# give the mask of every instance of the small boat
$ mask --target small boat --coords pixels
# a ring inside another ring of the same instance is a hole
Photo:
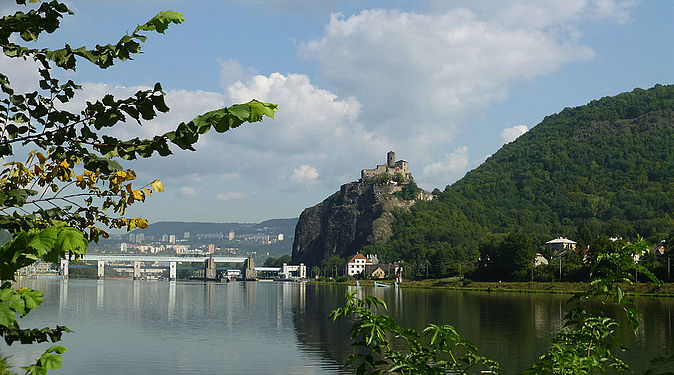
[[[392,285],[382,282],[375,281],[374,284],[375,287],[389,287]]]

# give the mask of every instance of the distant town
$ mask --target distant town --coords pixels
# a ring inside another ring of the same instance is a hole
[[[160,236],[146,235],[144,233],[112,234],[108,240],[95,244],[89,249],[89,253],[114,254],[150,254],[173,255],[206,255],[210,254],[225,255],[241,255],[256,254],[259,252],[251,249],[257,248],[264,251],[265,245],[272,245],[285,241],[285,233],[238,233],[231,231],[226,233],[201,233],[193,234],[189,232],[184,232],[179,234],[167,233]]]

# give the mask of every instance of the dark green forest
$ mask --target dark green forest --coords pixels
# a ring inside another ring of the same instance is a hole
[[[602,236],[621,237],[629,241],[640,236],[654,244],[674,237],[674,221],[671,216],[674,209],[674,86],[657,85],[649,90],[641,89],[593,101],[584,106],[568,108],[549,116],[515,141],[505,145],[481,165],[441,192],[435,191],[436,199],[428,202],[417,202],[409,212],[398,211],[393,236],[388,242],[365,247],[361,253],[377,253],[383,261],[405,260],[410,265],[408,271],[418,277],[427,275],[437,277],[460,275],[474,270],[486,249],[506,243],[509,235],[520,236],[516,242],[530,244],[512,254],[543,252],[545,241],[561,236],[573,239],[582,249]],[[530,276],[525,267],[505,279],[523,279]],[[480,271],[468,276],[480,277]]]

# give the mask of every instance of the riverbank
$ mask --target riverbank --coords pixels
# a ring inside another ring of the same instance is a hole
[[[459,280],[456,278],[447,278],[445,279],[431,279],[415,281],[405,281],[399,285],[402,288],[436,289],[457,290],[464,290],[498,292],[523,293],[546,293],[569,294],[589,289],[589,283],[565,282],[482,282],[463,280]],[[628,294],[637,295],[667,297],[674,297],[674,283],[665,283],[659,288],[654,283],[638,283],[631,285],[621,285]],[[331,285],[329,284],[356,285],[356,280],[348,280],[343,282],[310,280],[311,283]],[[360,285],[365,286],[374,286],[374,280],[359,280]],[[392,281],[386,280],[385,282],[392,284]]]

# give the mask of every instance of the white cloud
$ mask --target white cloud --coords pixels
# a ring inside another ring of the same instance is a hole
[[[344,174],[357,176],[362,164],[362,159],[377,158],[385,153],[391,146],[385,135],[367,131],[359,119],[361,104],[352,97],[341,98],[332,92],[315,87],[306,75],[274,73],[268,76],[258,75],[247,80],[237,82],[230,86],[227,91],[230,102],[245,102],[253,98],[278,103],[279,109],[273,120],[265,120],[261,126],[256,124],[237,130],[236,144],[231,145],[231,152],[236,154],[239,159],[246,161],[239,173],[251,174],[262,182],[283,182],[276,179],[282,176],[289,176],[294,172],[286,166],[291,165],[311,165],[336,180],[328,182],[334,186],[345,181],[336,181],[337,177]],[[255,164],[249,164],[251,160],[255,160]],[[280,172],[274,177],[273,172]]]
[[[523,134],[528,131],[528,127],[525,125],[517,125],[517,126],[506,128],[501,132],[500,136],[502,144],[505,144],[513,141]]]
[[[228,181],[235,189],[244,189],[244,183],[272,186],[285,191],[292,190],[290,177],[294,172],[291,166],[310,165],[324,174],[320,182],[333,189],[345,182],[343,176],[358,177],[360,169],[380,160],[394,145],[383,135],[365,130],[359,119],[361,105],[354,97],[342,98],[331,92],[315,87],[306,75],[274,73],[268,76],[256,75],[229,85],[226,94],[196,90],[167,90],[166,100],[171,111],[140,127],[133,120],[114,129],[112,134],[120,138],[149,137],[172,130],[182,121],[188,121],[200,114],[210,110],[255,99],[278,103],[279,110],[274,119],[265,118],[261,123],[247,124],[221,135],[212,131],[202,136],[196,146],[197,152],[183,151],[172,145],[174,153],[168,161],[160,158],[135,161],[133,166],[142,181],[158,178],[172,186],[188,186],[201,179],[203,186],[213,178]],[[80,108],[87,101],[97,101],[109,92],[119,98],[131,96],[137,91],[150,88],[141,86],[131,87],[115,86],[99,83],[85,83],[77,98],[69,107],[73,109]]]
[[[516,81],[529,79],[556,71],[568,63],[593,58],[594,52],[579,41],[579,35],[570,23],[574,16],[578,16],[591,5],[574,7],[558,5],[566,2],[549,2],[547,7],[526,7],[521,3],[503,7],[503,11],[479,12],[466,8],[455,8],[438,12],[420,13],[378,9],[364,11],[348,17],[341,14],[333,14],[321,38],[302,44],[300,48],[301,55],[318,61],[323,75],[341,94],[355,96],[363,104],[363,120],[368,130],[384,132],[395,141],[405,140],[418,150],[431,146],[451,141],[457,131],[463,115],[486,107],[505,98],[509,88]],[[514,15],[528,21],[515,23],[508,18]],[[561,21],[555,21],[557,14],[569,12]],[[545,21],[536,24],[535,20],[545,17]],[[530,19],[523,16],[537,15]]]
[[[228,192],[226,193],[221,193],[217,195],[216,199],[220,201],[237,200],[245,198],[245,194],[238,192]]]
[[[221,62],[220,67],[220,75],[219,80],[221,87],[227,87],[237,81],[242,80],[257,74],[257,71],[253,68],[249,67],[245,68],[236,60],[232,59],[228,59]]]
[[[180,188],[179,193],[182,197],[186,198],[190,198],[199,196],[199,194],[195,188],[193,187],[188,186],[184,186]]]
[[[293,170],[293,174],[290,178],[291,181],[298,184],[304,184],[313,182],[318,179],[319,175],[317,169],[309,165],[302,165],[297,168]]]
[[[468,165],[468,148],[465,146],[461,146],[456,149],[450,154],[446,154],[442,160],[424,166],[421,183],[426,186],[442,186],[454,181],[465,173]],[[432,183],[430,184],[424,182],[429,181],[437,183],[437,184]]]
[[[38,72],[38,64],[31,59],[13,58],[7,57],[4,53],[0,53],[0,71],[8,77],[11,85],[17,93],[22,93],[37,90],[38,86],[38,82],[41,77]]]

